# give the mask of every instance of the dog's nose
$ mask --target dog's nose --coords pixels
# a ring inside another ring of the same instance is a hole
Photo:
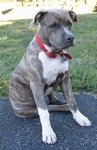
[[[67,40],[70,44],[71,43],[74,41],[74,36],[72,35],[67,35]]]

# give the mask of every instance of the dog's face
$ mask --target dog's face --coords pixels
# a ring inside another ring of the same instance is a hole
[[[56,10],[42,11],[38,12],[36,15],[34,19],[34,22],[35,24],[37,20],[40,23],[38,33],[39,31],[39,34],[41,38],[44,43],[45,44],[51,47],[52,51],[55,52],[58,50],[63,50],[68,48],[74,45],[74,37],[72,33],[71,32],[72,25],[73,21],[77,21],[77,17],[75,13],[72,11],[65,10],[59,9],[54,9]]]

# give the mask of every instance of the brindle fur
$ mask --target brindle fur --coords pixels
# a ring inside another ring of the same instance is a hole
[[[19,117],[26,118],[39,116],[38,115],[37,107],[44,109],[48,109],[50,111],[67,111],[71,110],[75,111],[77,110],[77,106],[75,100],[73,96],[72,91],[69,74],[69,71],[65,73],[65,78],[63,79],[64,74],[59,74],[57,77],[56,81],[55,81],[50,85],[46,85],[46,82],[43,76],[43,68],[42,63],[39,59],[38,57],[41,50],[37,44],[35,38],[30,42],[30,43],[27,50],[22,59],[13,72],[11,76],[9,88],[9,96],[11,104],[15,114]],[[66,41],[68,34],[66,33],[63,34],[63,28],[58,29],[57,23],[61,26],[62,26],[64,22],[64,26],[67,26],[71,31],[71,26],[73,21],[77,21],[77,18],[75,13],[71,11],[63,10],[51,10],[47,11],[39,11],[35,17],[34,22],[35,24],[37,20],[40,24],[37,31],[41,38],[44,44],[45,44],[51,47],[52,51],[52,52],[56,52],[56,48],[61,49],[66,48],[72,46],[70,43],[66,42]],[[66,98],[67,104],[64,104],[57,100],[55,96],[54,97],[54,92],[55,88],[59,85],[60,85],[62,91],[65,98]],[[44,96],[45,92],[43,91],[46,91],[48,87],[52,87],[54,88],[51,94],[48,95],[50,101],[49,105],[46,104]],[[71,37],[73,35],[70,30]],[[55,26],[54,28],[52,27]]]

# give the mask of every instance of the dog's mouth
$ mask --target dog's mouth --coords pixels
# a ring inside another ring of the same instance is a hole
[[[57,48],[56,46],[52,45],[52,52],[55,53],[60,51],[64,51],[70,48],[70,47],[74,46],[74,42],[71,43],[63,47],[61,47]]]
[[[74,43],[71,44],[61,48],[61,50],[64,50],[73,46],[74,46]]]
[[[61,51],[59,50],[63,51],[75,45],[74,40],[70,40],[72,41],[69,41],[65,43],[59,45],[55,45],[53,44],[55,43],[51,44],[51,48],[53,53],[56,52]],[[62,47],[62,45],[63,45],[63,46]]]

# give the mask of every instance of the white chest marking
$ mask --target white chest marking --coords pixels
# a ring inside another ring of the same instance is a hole
[[[56,80],[58,74],[61,73],[66,73],[64,72],[68,71],[69,64],[67,60],[63,62],[61,57],[59,56],[57,56],[57,57],[53,59],[54,58],[49,58],[45,53],[41,51],[39,54],[39,58],[41,61],[43,65],[43,76],[46,80],[46,83],[49,85]]]

